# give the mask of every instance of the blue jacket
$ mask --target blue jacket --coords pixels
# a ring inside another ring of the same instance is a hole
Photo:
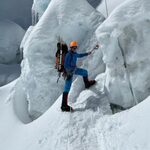
[[[73,71],[76,67],[77,58],[80,58],[88,55],[88,53],[83,53],[79,54],[75,52],[70,51],[66,54],[65,59],[64,66],[66,70],[70,70],[71,71],[72,70]]]

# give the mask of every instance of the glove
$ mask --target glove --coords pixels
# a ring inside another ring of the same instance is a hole
[[[99,47],[98,43],[94,48],[94,49],[98,49]]]

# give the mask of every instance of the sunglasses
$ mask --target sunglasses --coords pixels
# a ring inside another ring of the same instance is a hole
[[[77,46],[74,46],[70,48],[77,49]]]

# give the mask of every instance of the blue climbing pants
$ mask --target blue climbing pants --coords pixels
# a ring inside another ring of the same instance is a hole
[[[88,73],[87,70],[79,68],[76,68],[75,72],[74,73],[75,75],[79,75],[84,77],[88,77]],[[69,92],[70,90],[73,78],[73,75],[70,79],[66,79],[64,88],[64,92]]]

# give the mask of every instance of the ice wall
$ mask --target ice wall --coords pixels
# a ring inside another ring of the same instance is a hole
[[[51,0],[35,0],[33,1],[32,12],[32,24],[35,25],[39,20],[47,8]],[[93,6],[95,8],[99,5],[102,0],[87,0],[91,6]],[[73,2],[72,6],[74,4]]]
[[[150,5],[150,0],[144,0],[142,1],[138,0],[131,1],[127,1],[118,8],[117,8],[97,31],[97,36],[102,46],[103,55],[103,59],[106,65],[106,76],[107,74],[106,82],[106,86],[111,103],[117,104],[122,106],[126,108],[130,107],[145,99],[149,95],[150,91],[150,71],[149,67],[150,59],[149,60],[150,52],[150,46],[149,42],[150,38],[150,28],[149,30],[150,22],[150,13],[149,9]]]

